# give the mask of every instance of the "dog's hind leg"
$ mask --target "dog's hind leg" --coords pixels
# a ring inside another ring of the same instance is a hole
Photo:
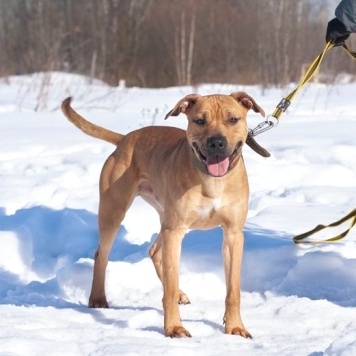
[[[162,283],[163,274],[162,267],[162,246],[161,235],[159,234],[149,251],[149,254],[155,267],[156,272],[158,276]],[[179,290],[179,298],[178,303],[181,304],[190,304],[190,301],[187,295],[181,290]]]
[[[101,189],[99,211],[99,245],[95,255],[92,286],[89,301],[89,307],[96,308],[108,308],[108,305],[105,292],[105,276],[109,253],[121,223],[136,194],[136,186],[131,183],[134,181],[128,170],[122,176],[113,183],[105,187],[105,183],[102,184]],[[105,165],[103,171],[102,177],[105,176]]]

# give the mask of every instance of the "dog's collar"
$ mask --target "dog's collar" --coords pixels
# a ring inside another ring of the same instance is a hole
[[[246,144],[257,153],[263,157],[270,157],[270,153],[265,149],[257,143],[253,136],[251,132],[249,132],[246,140]]]
[[[193,148],[191,147],[189,147],[189,151],[191,160],[194,166],[197,168],[203,173],[207,175],[210,175],[205,164],[199,159],[197,157],[195,153]]]

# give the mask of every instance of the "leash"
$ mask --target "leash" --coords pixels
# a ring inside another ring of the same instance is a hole
[[[297,244],[303,243],[308,244],[329,243],[336,242],[344,238],[348,234],[352,227],[356,225],[356,208],[348,214],[339,220],[335,222],[328,225],[324,225],[320,224],[313,229],[305,233],[294,236],[293,241]],[[331,227],[336,227],[349,220],[352,220],[349,228],[343,232],[336,236],[331,238],[318,240],[303,241],[303,240],[316,233],[324,229]]]
[[[274,127],[278,126],[280,118],[286,111],[297,94],[304,85],[311,80],[319,68],[322,61],[326,53],[330,48],[334,47],[334,43],[330,40],[325,46],[321,53],[316,57],[305,73],[295,90],[294,90],[288,95],[279,102],[272,114],[267,116],[266,120],[257,125],[254,129],[250,130],[251,136],[255,136],[268,130]],[[356,51],[349,49],[345,42],[341,47],[354,59],[356,59]]]
[[[303,243],[310,244],[329,243],[338,241],[345,237],[356,224],[356,209],[355,209],[339,220],[328,225],[318,225],[313,229],[305,233],[297,235],[293,238],[294,243],[299,244]],[[249,132],[252,137],[278,126],[280,118],[286,111],[297,94],[304,85],[311,80],[319,68],[322,61],[327,51],[334,46],[333,41],[329,41],[325,46],[321,53],[316,57],[300,81],[297,87],[288,95],[282,99],[275,109],[272,114],[268,115],[265,121],[262,122]],[[331,238],[315,240],[302,241],[314,234],[324,229],[331,227],[335,227],[350,220],[352,221],[349,228],[337,236]],[[341,47],[354,59],[356,59],[356,52],[349,49],[345,43]]]

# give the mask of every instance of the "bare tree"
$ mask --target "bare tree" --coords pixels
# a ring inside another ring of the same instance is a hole
[[[179,85],[190,85],[192,80],[192,75],[193,55],[194,51],[195,31],[195,23],[196,19],[195,8],[193,2],[188,14],[188,15],[191,18],[187,19],[187,12],[188,12],[185,8],[181,10],[180,15],[180,21],[176,24],[175,33],[175,56],[177,79]]]
[[[146,0],[60,0],[55,1],[41,0],[0,0],[0,76],[57,70],[73,72],[101,79],[112,85],[116,85],[124,78],[128,85],[136,85],[158,87],[173,85],[188,85],[204,82],[223,82],[247,84],[280,85],[299,79],[301,68],[311,61],[324,46],[325,28],[331,14],[324,1],[256,0]],[[335,74],[341,71],[355,73],[355,64],[337,50],[333,50],[323,64],[321,71]]]

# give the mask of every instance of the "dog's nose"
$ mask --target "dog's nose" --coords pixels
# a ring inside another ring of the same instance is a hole
[[[207,140],[207,144],[208,152],[215,155],[224,154],[226,150],[227,144],[227,140],[224,136],[218,135],[210,137]]]

